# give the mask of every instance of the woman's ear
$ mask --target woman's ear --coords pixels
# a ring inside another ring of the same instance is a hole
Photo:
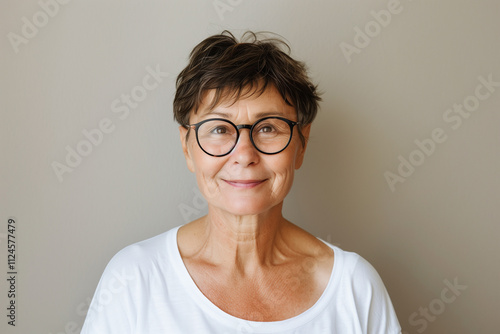
[[[299,169],[301,166],[303,162],[306,149],[309,138],[310,128],[311,130],[311,124],[309,124],[301,128],[301,132],[304,138],[304,143],[303,145],[300,141],[299,146],[297,150],[297,155],[295,161],[295,169]]]
[[[188,132],[190,130],[181,125],[179,128],[180,139],[182,146],[183,152],[186,160],[187,166],[190,171],[194,173],[194,166],[192,158],[190,152],[189,153],[188,140],[187,134]]]

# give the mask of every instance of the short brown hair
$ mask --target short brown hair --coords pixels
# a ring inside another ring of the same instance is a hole
[[[214,108],[224,99],[238,100],[240,97],[263,93],[269,84],[273,84],[287,103],[295,108],[300,125],[299,130],[301,141],[305,143],[300,127],[312,123],[317,113],[320,98],[316,86],[311,83],[304,63],[293,59],[289,56],[290,48],[285,42],[278,38],[265,38],[258,40],[261,33],[257,34],[249,31],[243,34],[240,43],[229,31],[225,30],[221,34],[208,37],[196,46],[190,54],[189,64],[179,74],[176,81],[176,92],[173,104],[174,118],[181,125],[186,127],[189,123],[189,118],[192,112],[196,113],[205,92],[214,88],[215,94],[210,108]]]

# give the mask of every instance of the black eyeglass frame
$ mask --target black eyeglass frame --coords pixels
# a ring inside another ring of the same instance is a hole
[[[252,145],[261,153],[268,155],[272,155],[277,154],[285,150],[289,145],[293,136],[293,129],[295,125],[299,125],[299,122],[292,121],[282,117],[274,116],[270,116],[259,119],[251,125],[249,124],[243,124],[237,125],[230,121],[226,119],[222,118],[210,118],[194,124],[187,125],[188,128],[194,128],[198,145],[202,151],[208,155],[215,157],[222,157],[227,155],[231,153],[237,145],[239,140],[240,134],[240,129],[249,129],[250,131],[249,135]],[[237,135],[235,143],[227,153],[218,155],[212,154],[208,152],[204,149],[200,143],[198,135],[198,130],[201,125],[207,122],[217,120],[226,122],[230,124],[236,129]],[[277,119],[281,120],[285,122],[289,125],[290,129],[290,136],[288,141],[284,148],[276,152],[269,153],[261,150],[257,147],[253,139],[253,130],[256,125],[263,121],[267,120],[269,119]]]

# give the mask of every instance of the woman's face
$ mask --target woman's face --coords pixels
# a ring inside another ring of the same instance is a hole
[[[259,152],[251,143],[249,130],[240,128],[240,136],[236,147],[228,155],[221,157],[213,157],[203,152],[197,143],[193,128],[186,141],[187,128],[180,126],[180,136],[188,167],[196,176],[198,185],[210,207],[219,209],[235,215],[253,215],[266,212],[282,202],[292,186],[294,174],[294,170],[301,166],[305,151],[298,135],[296,125],[293,131],[293,136],[289,145],[284,151],[273,155],[267,155]],[[245,124],[252,124],[265,116],[280,116],[293,121],[297,121],[295,109],[287,105],[275,87],[271,85],[260,96],[255,95],[237,100],[234,104],[224,101],[212,110],[208,108],[215,92],[211,91],[206,93],[197,113],[190,116],[190,125],[210,118],[222,118],[230,120],[236,125]],[[310,124],[301,130],[307,139],[310,129]]]

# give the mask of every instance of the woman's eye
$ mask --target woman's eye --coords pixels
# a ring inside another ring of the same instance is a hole
[[[212,129],[211,133],[216,134],[224,134],[228,132],[226,127],[222,127],[221,126],[217,127],[214,127],[216,128]]]
[[[274,127],[273,127],[269,125],[264,125],[266,126],[262,126],[259,130],[259,132],[268,133],[270,133],[274,131]]]

